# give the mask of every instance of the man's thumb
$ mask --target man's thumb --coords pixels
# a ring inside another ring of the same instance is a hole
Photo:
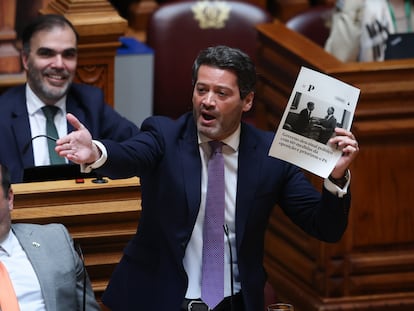
[[[80,130],[84,128],[83,124],[72,114],[71,113],[67,113],[67,119],[70,124],[77,130]]]

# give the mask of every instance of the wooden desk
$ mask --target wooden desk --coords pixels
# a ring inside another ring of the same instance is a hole
[[[90,179],[85,179],[84,183],[78,184],[73,180],[16,184],[12,186],[15,194],[14,207],[12,214],[12,219],[15,223],[19,222],[38,223],[42,224],[55,222],[65,224],[75,241],[80,243],[85,259],[85,264],[98,300],[106,286],[114,268],[121,258],[123,248],[135,233],[140,215],[141,203],[140,183],[138,178],[111,180],[104,184],[93,184]]]
[[[258,26],[259,35],[258,62],[259,80],[255,100],[258,126],[275,132],[287,103],[301,66],[305,66],[330,75],[362,89],[356,112],[352,130],[357,136],[361,150],[351,169],[352,177],[352,204],[348,228],[342,240],[335,244],[327,244],[312,239],[299,230],[279,211],[275,211],[272,217],[266,242],[266,264],[270,280],[276,291],[282,298],[291,301],[295,306],[295,311],[332,310],[414,310],[414,192],[412,188],[414,171],[414,59],[366,63],[342,63],[313,42],[285,27],[283,23],[277,22]],[[321,179],[312,177],[315,184],[321,185]]]

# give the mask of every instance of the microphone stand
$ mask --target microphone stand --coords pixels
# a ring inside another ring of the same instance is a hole
[[[231,290],[230,303],[230,307],[231,311],[234,311],[234,304],[233,300],[234,292],[233,270],[233,262],[232,249],[230,240],[229,236],[229,232],[228,225],[224,223],[223,227],[228,245],[229,246],[230,264],[230,278]]]
[[[100,175],[97,174],[96,178],[91,181],[94,183],[100,184],[107,183],[108,181],[108,180],[104,178]]]
[[[42,134],[33,137],[25,144],[22,150],[22,154],[25,154],[28,150],[33,140],[37,139],[38,138],[43,137],[49,140],[55,141],[56,143],[57,139],[57,138]]]

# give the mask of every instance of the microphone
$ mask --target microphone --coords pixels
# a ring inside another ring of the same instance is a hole
[[[75,243],[75,249],[77,252],[81,260],[83,268],[83,297],[82,306],[83,306],[82,310],[85,311],[86,309],[86,279],[87,281],[86,272],[86,268],[85,266],[83,253],[81,248],[80,243]]]
[[[228,245],[229,249],[230,261],[230,278],[231,290],[230,303],[230,307],[231,311],[234,311],[234,305],[233,301],[234,291],[233,269],[233,262],[232,249],[230,240],[229,236],[229,232],[228,225],[224,223],[223,227],[226,238]]]
[[[58,139],[53,137],[43,134],[32,137],[24,146],[22,152],[24,155],[27,152],[33,140],[37,139],[38,138],[43,137],[45,138],[56,142],[57,140]]]

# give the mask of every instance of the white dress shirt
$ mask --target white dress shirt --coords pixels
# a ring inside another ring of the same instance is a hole
[[[225,249],[224,256],[224,293],[225,297],[231,295],[231,285],[230,274],[231,265],[233,268],[233,274],[234,294],[241,290],[237,260],[235,226],[235,213],[237,186],[238,154],[240,135],[240,126],[233,134],[222,141],[224,143],[222,151],[225,169],[225,221],[229,230],[229,237],[232,248],[233,263],[230,265],[230,253],[228,247],[228,242],[223,230],[223,236]],[[206,197],[208,176],[207,169],[207,165],[211,152],[210,148],[208,144],[209,139],[200,135],[199,138],[199,146],[201,157],[202,166],[201,197],[201,202],[199,211],[195,225],[189,242],[187,246],[183,262],[186,271],[188,276],[189,282],[186,294],[186,298],[195,299],[201,297],[201,287],[203,236],[203,225],[204,221]]]
[[[46,135],[46,118],[41,108],[46,105],[33,93],[28,84],[26,84],[26,91],[27,107],[31,131],[31,136],[32,138],[38,135]],[[47,142],[47,138],[41,137],[32,141],[32,143],[34,154],[34,162],[36,166],[50,165],[50,161]],[[66,96],[65,96],[54,105],[59,108],[59,109],[55,116],[55,124],[60,138],[67,135],[66,106]]]
[[[10,276],[18,301],[20,309],[22,311],[30,310],[31,311],[46,311],[45,305],[40,286],[37,276],[27,256],[13,232],[11,230],[5,240],[0,243],[0,260],[5,266]]]

